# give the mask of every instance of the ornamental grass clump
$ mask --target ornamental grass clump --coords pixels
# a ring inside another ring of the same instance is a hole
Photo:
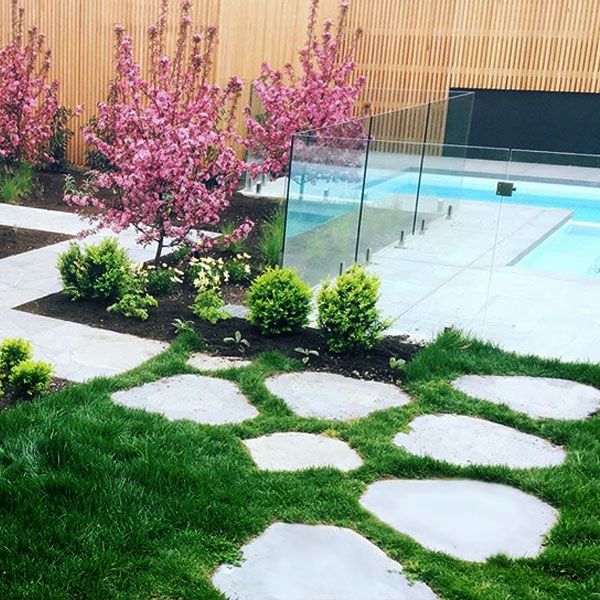
[[[329,351],[337,353],[353,353],[371,349],[389,326],[390,322],[382,318],[377,306],[379,295],[380,282],[378,276],[368,273],[362,266],[354,265],[333,282],[326,279],[317,297],[318,325],[326,340]]]
[[[296,332],[307,325],[311,307],[312,292],[310,288],[293,269],[287,268],[270,269],[253,281],[248,293],[249,319],[251,323],[258,327],[262,334],[275,335]]]

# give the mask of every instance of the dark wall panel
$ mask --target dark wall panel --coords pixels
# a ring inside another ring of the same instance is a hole
[[[560,152],[600,154],[600,94],[550,92],[492,90],[474,89],[475,95],[469,144],[476,146],[506,147],[516,149],[540,150]]]

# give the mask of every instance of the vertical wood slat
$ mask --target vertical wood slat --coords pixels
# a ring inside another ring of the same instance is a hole
[[[360,25],[366,31],[357,56],[358,68],[367,75],[369,92],[376,112],[393,110],[452,87],[588,92],[600,93],[600,2],[595,0],[404,0],[351,0],[349,30]],[[83,104],[87,111],[75,126],[79,125],[93,114],[96,103],[104,97],[107,84],[112,75],[113,25],[121,21],[134,37],[137,55],[145,66],[145,29],[157,16],[158,0],[22,0],[26,9],[26,25],[37,24],[46,35],[54,56],[53,74],[62,81],[62,100],[65,105]],[[278,67],[294,59],[304,39],[309,0],[194,0],[192,13],[194,29],[209,24],[218,25],[220,43],[214,71],[214,79],[221,83],[234,73],[247,82],[258,75],[263,59]],[[411,135],[418,140],[419,119],[416,115],[411,122],[397,123],[389,135]],[[9,26],[9,0],[0,0],[0,43],[6,42]],[[81,161],[84,148],[79,132],[71,144],[69,155],[72,160]],[[322,0],[321,18],[335,16],[339,0]],[[174,42],[177,16],[174,10],[169,23],[170,44]],[[409,94],[399,90],[418,90]]]

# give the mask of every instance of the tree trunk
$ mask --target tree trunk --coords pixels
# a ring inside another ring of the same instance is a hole
[[[159,262],[158,261],[161,257],[162,252],[164,244],[164,235],[162,232],[161,235],[159,239],[156,253],[155,258],[155,262]]]

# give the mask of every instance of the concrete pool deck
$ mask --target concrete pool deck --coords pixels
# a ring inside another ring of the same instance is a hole
[[[452,220],[437,220],[423,235],[409,236],[403,248],[391,246],[375,254],[369,268],[382,278],[381,307],[385,314],[397,319],[389,332],[408,334],[415,339],[428,341],[445,327],[453,326],[512,351],[571,361],[600,361],[600,282],[597,278],[538,272],[512,265],[570,218],[570,211],[505,204],[500,211],[497,204],[469,201],[462,203]]]

